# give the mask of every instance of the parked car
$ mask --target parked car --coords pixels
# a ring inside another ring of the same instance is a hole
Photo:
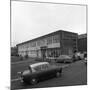
[[[86,59],[85,57],[84,62],[87,66],[87,58]]]
[[[87,66],[87,53],[85,51],[84,56],[84,62]]]
[[[62,70],[62,68],[54,65],[51,65],[47,62],[38,62],[40,63],[36,63],[28,66],[28,70],[26,70],[22,72],[18,72],[19,76],[20,76],[21,82],[27,82],[25,83],[35,84],[39,82],[40,81],[47,79],[52,78],[56,76],[57,77],[61,76]]]
[[[83,60],[84,58],[84,53],[76,52],[73,56],[73,61]]]
[[[71,57],[67,55],[61,55],[57,58],[56,62],[59,63],[63,63],[61,62],[65,63],[69,63],[73,62],[72,57]]]

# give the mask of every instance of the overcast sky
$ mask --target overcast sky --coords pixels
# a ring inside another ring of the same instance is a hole
[[[11,45],[14,46],[19,43],[35,38],[58,30],[64,30],[78,33],[79,34],[87,33],[86,32],[86,6],[74,5],[57,4],[43,3],[24,2],[22,2],[12,1],[11,6]]]

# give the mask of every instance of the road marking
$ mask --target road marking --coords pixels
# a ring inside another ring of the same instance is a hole
[[[68,65],[63,65],[65,66],[60,66],[63,68],[70,66]]]
[[[71,65],[63,65],[65,66],[60,66],[58,67],[65,68],[69,66]]]
[[[10,63],[13,64],[17,64],[21,63],[28,62],[32,63],[34,61],[17,61],[19,62]]]
[[[22,79],[18,78],[16,79],[12,79],[11,82],[20,80]]]

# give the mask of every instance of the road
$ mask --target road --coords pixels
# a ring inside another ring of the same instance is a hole
[[[37,83],[39,84],[33,85],[26,85],[20,82],[20,80],[18,80],[11,81],[11,88],[12,90],[17,89],[23,89],[32,88],[36,88],[51,87],[65,86],[80,85],[87,85],[87,68],[84,62],[82,61],[77,61],[77,62],[70,64],[66,65],[68,64],[64,65],[65,64],[61,65],[65,68],[63,68],[62,76],[58,78],[54,78],[41,82]],[[14,75],[11,76],[12,80],[15,78],[17,78],[17,77],[14,72],[17,72],[17,70],[20,70],[20,66],[21,67],[25,67],[25,63],[24,66],[21,65],[23,64],[19,65],[11,65],[13,66],[12,69],[13,73],[12,74]],[[19,66],[19,69],[18,69],[15,71],[13,71],[16,67],[17,69]]]

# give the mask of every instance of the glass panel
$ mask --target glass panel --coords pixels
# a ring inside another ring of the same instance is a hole
[[[37,67],[33,67],[32,70],[34,72],[41,71],[41,66],[35,66]]]
[[[44,70],[48,69],[50,65],[49,64],[45,64],[43,65],[42,66],[42,70]]]

